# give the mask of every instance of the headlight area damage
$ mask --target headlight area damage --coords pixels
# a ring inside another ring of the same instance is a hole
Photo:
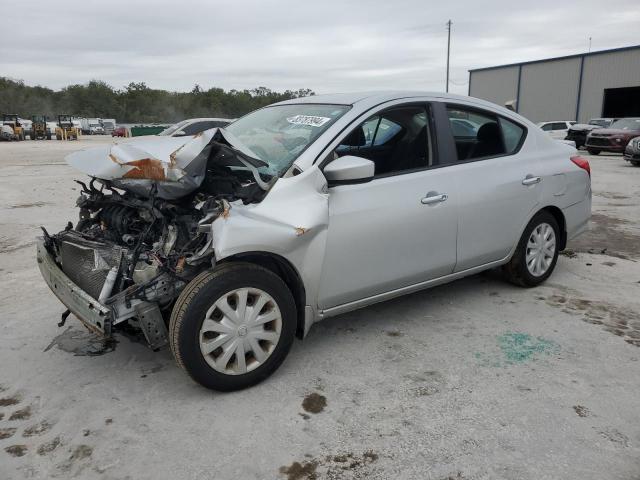
[[[140,328],[152,348],[159,348],[168,341],[164,319],[179,293],[192,278],[215,263],[212,224],[216,218],[228,216],[232,201],[247,204],[260,202],[278,177],[258,172],[266,165],[228,133],[217,128],[194,137],[161,137],[78,152],[67,157],[67,163],[93,177],[88,184],[78,181],[83,190],[76,203],[80,209],[79,220],[75,226],[70,222],[62,232],[50,236],[45,230],[38,242],[38,264],[49,287],[67,307],[61,322],[72,312],[89,328],[109,336],[122,324]]]

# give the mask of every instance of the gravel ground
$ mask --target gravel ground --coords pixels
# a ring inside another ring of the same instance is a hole
[[[328,479],[347,478],[492,479],[640,479],[640,232],[640,168],[632,168],[618,156],[590,158],[593,173],[594,213],[591,232],[571,244],[546,285],[528,291],[504,283],[496,272],[489,272],[315,324],[305,341],[296,341],[288,359],[273,377],[252,389],[227,395],[203,390],[177,368],[169,351],[152,352],[143,345],[120,335],[115,344],[106,345],[89,335],[72,315],[64,328],[55,326],[63,309],[41,279],[35,263],[33,239],[40,224],[55,232],[78,217],[74,204],[79,190],[72,180],[80,177],[62,162],[68,152],[111,139],[91,136],[76,142],[30,141],[0,144],[0,424],[0,478],[165,479]]]

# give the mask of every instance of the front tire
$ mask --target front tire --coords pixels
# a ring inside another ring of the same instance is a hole
[[[220,265],[211,271],[203,272],[191,281],[178,298],[172,312],[169,328],[169,337],[171,349],[178,364],[198,383],[207,388],[220,391],[230,391],[242,389],[256,384],[268,377],[282,364],[290,349],[296,332],[296,308],[292,294],[282,279],[268,269],[249,263],[230,263]]]
[[[533,287],[542,283],[550,276],[554,269],[558,259],[560,234],[558,224],[555,218],[548,211],[541,211],[536,214],[526,227],[511,259],[503,268],[506,279],[512,283],[524,287]]]
[[[590,155],[598,155],[602,152],[601,151],[597,149],[593,149],[589,148],[587,150]]]

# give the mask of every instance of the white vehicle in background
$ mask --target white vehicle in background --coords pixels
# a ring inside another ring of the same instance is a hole
[[[14,132],[12,127],[8,125],[4,124],[0,124],[0,140],[6,141],[10,141],[14,139]]]
[[[50,134],[55,137],[57,125],[57,122],[55,121],[48,121],[46,122],[47,134]]]
[[[195,118],[181,121],[171,126],[156,135],[163,136],[170,136],[175,137],[195,135],[211,128],[224,128],[235,120],[234,119],[218,118]]]
[[[101,122],[103,129],[103,133],[110,136],[115,129],[116,127],[116,120],[114,119],[102,119]]]
[[[104,134],[104,129],[101,122],[100,118],[78,118],[80,119],[73,120],[74,124],[78,121],[83,134],[87,134],[91,135],[98,134]]]
[[[19,121],[23,128],[25,136],[27,136],[31,137],[32,131],[32,121],[27,119],[24,119],[20,118]]]
[[[71,121],[73,125],[73,127],[77,129],[78,133],[79,132],[85,133],[84,132],[82,128],[82,120],[84,119],[72,119]]]
[[[92,135],[101,135],[105,134],[103,126],[99,123],[93,123],[89,125],[89,134]]]
[[[546,122],[539,122],[537,125],[554,139],[559,140],[563,140],[566,138],[569,128],[577,122],[574,121],[550,121]]]

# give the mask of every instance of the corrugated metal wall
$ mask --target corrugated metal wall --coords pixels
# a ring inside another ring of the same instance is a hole
[[[570,59],[523,65],[521,77],[518,113],[535,122],[554,120],[575,120],[580,70],[580,57]]]
[[[591,118],[602,116],[604,89],[640,86],[640,48],[630,46],[628,50],[586,54],[584,60],[579,110],[577,103],[580,80],[580,66],[583,56],[512,65],[481,70],[470,71],[469,95],[487,100],[504,106],[505,102],[519,98],[518,112],[535,122],[553,120],[574,120],[584,122]],[[521,67],[520,91],[518,96],[518,74]]]
[[[479,98],[504,106],[507,101],[515,100],[517,96],[517,90],[518,74],[519,66],[472,72],[470,79],[470,96]]]
[[[579,117],[579,121],[587,121],[591,118],[601,116],[602,112],[604,89],[609,88],[640,86],[640,49],[616,52],[599,55],[585,56]]]

